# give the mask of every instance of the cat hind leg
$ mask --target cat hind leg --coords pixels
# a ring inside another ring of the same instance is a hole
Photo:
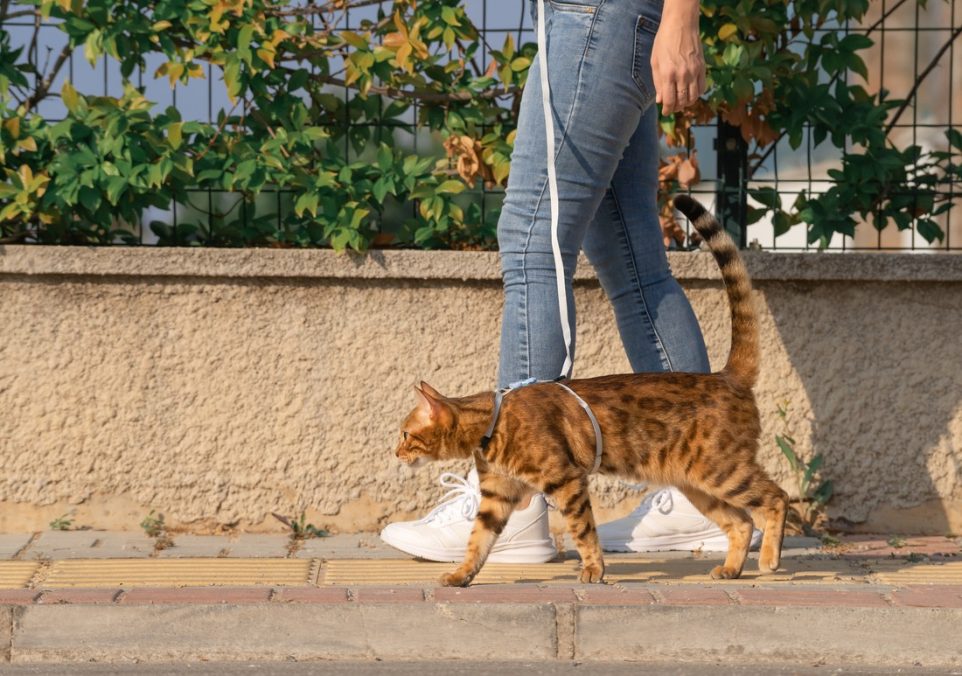
[[[727,535],[729,543],[727,555],[723,563],[713,568],[710,574],[713,579],[734,579],[741,575],[750,548],[753,524],[749,514],[744,510],[694,487],[686,486],[679,488],[694,506],[708,518],[715,522]]]
[[[764,573],[776,571],[779,567],[784,535],[784,529],[789,502],[787,494],[773,481],[762,473],[757,479],[750,494],[744,500],[745,504],[755,508],[761,508],[765,523],[759,558],[759,570]]]
[[[569,531],[575,543],[582,561],[582,568],[579,578],[581,583],[600,583],[603,579],[605,566],[601,547],[591,506],[586,475],[566,481],[558,486],[546,486],[545,491],[556,503],[565,519]]]

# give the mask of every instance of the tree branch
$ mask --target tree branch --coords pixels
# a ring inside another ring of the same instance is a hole
[[[886,127],[885,132],[887,136],[892,131],[900,117],[911,103],[921,85],[925,79],[938,64],[939,61],[955,40],[962,32],[962,26],[959,26],[952,34],[925,69],[917,78],[912,88],[895,114]]]
[[[464,102],[477,98],[488,100],[514,95],[517,88],[515,87],[505,90],[492,89],[476,94],[469,92],[456,92],[448,93],[398,89],[397,87],[372,85],[368,91],[393,98],[401,98],[436,103]],[[343,79],[330,76],[316,76],[313,80],[341,87],[357,88],[352,85],[347,85]]]
[[[68,42],[63,48],[52,68],[50,73],[46,75],[38,85],[36,90],[24,103],[28,112],[30,110],[46,97],[53,82],[59,72],[71,54],[72,50]]]
[[[306,16],[323,14],[335,11],[355,9],[367,6],[384,4],[385,0],[360,0],[360,1],[340,6],[330,3],[318,6],[294,8],[266,12],[271,16]]]

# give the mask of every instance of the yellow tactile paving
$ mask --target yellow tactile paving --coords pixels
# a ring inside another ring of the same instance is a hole
[[[0,589],[14,589],[27,587],[40,566],[39,562],[31,561],[0,561]]]
[[[962,584],[962,561],[939,564],[928,563],[924,564],[915,564],[903,562],[885,562],[872,565],[874,572],[872,580],[885,584],[899,585],[910,584],[933,584],[956,585]]]
[[[442,574],[452,570],[457,564],[443,563],[430,563],[412,560],[342,560],[326,561],[320,577],[319,584],[338,585],[380,585],[434,583]],[[705,560],[677,560],[669,561],[638,558],[611,562],[606,567],[606,580],[611,583],[622,582],[710,582],[709,571],[717,562]],[[474,582],[481,584],[527,582],[554,584],[578,583],[578,561],[572,560],[563,562],[539,564],[486,564]],[[755,562],[750,562],[742,578],[732,583],[750,583],[780,581],[829,583],[857,577],[844,565],[828,565],[836,562],[822,562],[821,568],[808,566],[796,568],[789,567],[773,575],[760,576],[752,567]]]
[[[81,587],[188,586],[223,585],[228,586],[259,585],[306,585],[314,580],[317,561],[308,559],[197,559],[125,559],[103,560],[62,560],[53,562],[41,586],[48,587]]]

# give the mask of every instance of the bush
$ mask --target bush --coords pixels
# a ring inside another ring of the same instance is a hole
[[[481,38],[458,0],[384,2],[352,32],[338,27],[345,10],[371,5],[370,0],[333,0],[313,6],[260,0],[36,0],[32,2],[3,2],[0,30],[0,241],[101,244],[141,242],[138,229],[145,208],[183,205],[177,224],[150,223],[161,244],[184,245],[366,248],[377,245],[465,248],[493,248],[497,209],[484,209],[472,194],[482,182],[489,190],[506,184],[519,99],[536,47],[516,44],[509,35],[481,70]],[[691,123],[720,117],[740,127],[758,159],[783,134],[797,148],[804,125],[812,125],[815,141],[849,146],[832,189],[823,196],[803,195],[787,210],[773,190],[753,192],[764,208],[751,212],[755,220],[771,210],[779,233],[804,222],[811,241],[825,244],[834,232],[852,233],[856,211],[880,228],[892,220],[901,228],[918,224],[918,231],[930,241],[943,235],[932,218],[951,206],[937,186],[946,175],[962,178],[949,153],[924,153],[917,147],[895,149],[887,140],[886,115],[903,104],[845,83],[844,73],[866,74],[859,52],[871,45],[870,36],[829,32],[816,41],[815,29],[864,16],[867,0],[704,1],[702,23],[711,89],[695,109],[661,120],[669,142],[679,148]],[[219,111],[213,123],[183,119],[173,107],[158,111],[131,82],[136,71],[182,83],[205,77],[208,64],[230,97],[231,109]],[[50,123],[36,112],[75,47],[93,64],[103,56],[117,62],[125,84],[119,97],[86,95],[66,81],[59,92],[68,113],[62,121]],[[54,19],[69,43],[41,67],[32,51],[13,47],[4,22],[24,16]],[[663,194],[697,180],[697,165],[684,151],[663,163]],[[433,148],[416,153],[410,143],[418,128],[430,132]],[[208,205],[197,205],[197,191],[229,192]],[[663,224],[669,231],[675,220],[664,199]],[[962,135],[950,131],[952,145],[962,150]],[[151,74],[147,58],[164,62]]]

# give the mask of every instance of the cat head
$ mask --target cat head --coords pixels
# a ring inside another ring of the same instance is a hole
[[[398,445],[395,454],[401,461],[413,467],[417,467],[427,461],[447,459],[459,456],[453,447],[454,431],[457,420],[456,408],[446,398],[425,382],[421,381],[420,385],[414,388],[418,404],[402,423]]]

